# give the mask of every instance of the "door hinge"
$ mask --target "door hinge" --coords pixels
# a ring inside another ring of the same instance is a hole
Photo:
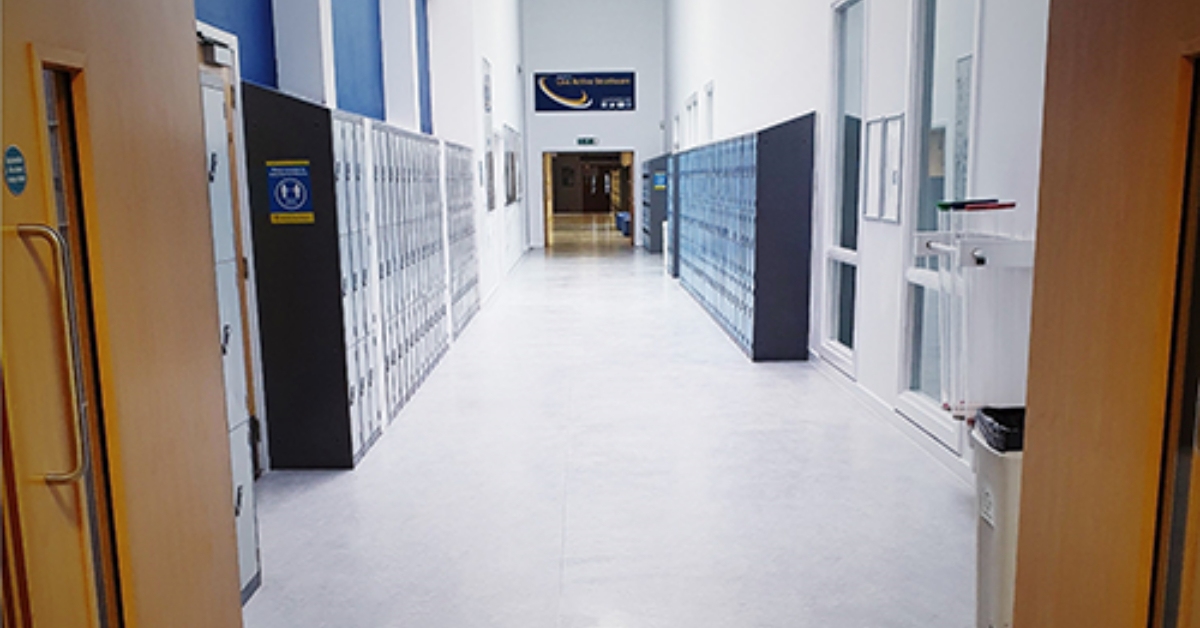
[[[262,439],[262,431],[260,418],[251,413],[249,422],[248,439],[252,455],[253,473],[255,479],[260,478],[263,474],[264,470],[261,463],[259,446]]]
[[[250,277],[249,278],[249,273],[248,258],[244,256],[241,259],[242,263],[243,277],[244,281],[248,281]]]

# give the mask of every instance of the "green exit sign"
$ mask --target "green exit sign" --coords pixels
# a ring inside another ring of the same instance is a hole
[[[582,146],[592,146],[596,145],[596,137],[577,137],[577,145]]]

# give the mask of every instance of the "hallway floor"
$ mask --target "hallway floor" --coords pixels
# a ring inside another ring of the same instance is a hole
[[[451,350],[443,363],[354,472],[272,472],[259,483],[264,585],[246,607],[247,628],[749,628],[966,628],[974,623],[974,491],[866,406],[831,373],[807,363],[752,364],[662,268],[662,257],[609,248],[602,256],[528,254]]]

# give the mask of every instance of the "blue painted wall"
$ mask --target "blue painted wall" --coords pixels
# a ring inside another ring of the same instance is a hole
[[[243,79],[260,85],[275,88],[279,85],[277,80],[273,16],[271,0],[195,0],[197,19],[238,36],[241,55],[241,70]]]
[[[420,104],[420,123],[422,133],[433,134],[433,123],[429,55],[428,19],[427,0],[415,0],[417,57],[418,67],[418,81]]]
[[[334,0],[332,4],[333,14],[334,57],[336,68],[336,82],[338,105],[340,109],[379,119],[385,118],[380,11],[379,0]]]

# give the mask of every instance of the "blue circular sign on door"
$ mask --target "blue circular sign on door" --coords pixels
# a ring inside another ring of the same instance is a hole
[[[28,176],[25,157],[22,152],[17,146],[13,145],[6,148],[4,155],[4,170],[6,185],[11,194],[18,196],[22,194],[26,187]]]

